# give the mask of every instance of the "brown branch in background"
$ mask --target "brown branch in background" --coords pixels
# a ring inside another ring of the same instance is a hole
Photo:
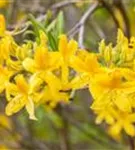
[[[130,148],[130,150],[135,150],[135,146],[134,139],[133,137],[128,136]]]
[[[52,5],[51,7],[52,11],[53,9],[57,9],[62,7],[67,6],[74,3],[80,2],[82,0],[72,0],[68,1],[70,0],[66,0],[61,2],[60,2]]]
[[[113,19],[117,29],[118,28],[120,27],[120,26],[118,21],[113,10],[112,5],[111,5],[105,1],[103,0],[99,0],[99,1],[102,5],[102,7],[106,8],[106,9],[112,17],[112,19]]]
[[[80,28],[79,34],[78,37],[78,43],[80,48],[84,48],[83,41],[84,43],[84,26],[83,24]]]
[[[78,40],[80,48],[83,44],[83,38],[84,30],[84,26],[88,18],[98,7],[98,2],[93,3],[95,4],[90,5],[86,12],[84,14],[81,18],[76,24],[68,33],[69,36],[73,34],[71,33],[73,33],[77,30],[79,29],[79,38],[78,36],[79,42]]]
[[[121,0],[114,0],[114,3],[116,7],[120,10],[122,16],[123,16],[125,27],[125,33],[128,38],[130,37],[130,24],[128,16],[126,11],[124,5]]]

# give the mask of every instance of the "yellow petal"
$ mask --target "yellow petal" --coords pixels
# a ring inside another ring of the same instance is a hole
[[[122,129],[122,127],[120,123],[115,123],[115,124],[110,126],[109,130],[109,134],[110,134],[114,137],[118,137]]]
[[[67,56],[66,57],[68,56],[69,60],[71,56],[74,55],[77,49],[78,45],[76,41],[74,40],[70,40],[68,44],[67,52]]]
[[[118,93],[118,97],[117,95],[115,100],[114,101],[114,102],[118,108],[122,111],[131,112],[132,106],[131,105],[131,101],[126,95],[122,93]]]
[[[129,123],[125,123],[124,125],[124,129],[127,134],[131,136],[135,136],[135,126]]]
[[[101,124],[104,119],[105,118],[104,113],[100,113],[96,118],[96,124]]]
[[[17,112],[25,106],[26,100],[22,95],[19,95],[14,98],[7,104],[6,109],[6,114],[9,116]]]
[[[23,62],[23,66],[27,71],[32,72],[32,73],[36,71],[35,68],[35,64],[34,60],[30,58],[26,58]]]
[[[114,124],[114,119],[109,113],[107,114],[106,115],[105,119],[106,123],[112,125],[110,124]]]
[[[15,77],[16,85],[19,91],[20,92],[24,94],[27,94],[29,89],[28,83],[26,81],[22,74],[20,74]]]
[[[48,67],[49,65],[49,57],[48,48],[46,47],[39,46],[38,48],[37,46],[34,56],[34,60],[36,64],[38,69],[45,69],[47,65]]]
[[[43,32],[42,30],[38,32],[40,32],[40,42],[41,46],[44,46],[45,47],[47,43],[48,39],[47,34],[46,36],[45,32]]]
[[[31,98],[28,98],[26,105],[26,109],[29,115],[29,118],[33,120],[37,120],[36,116],[35,118],[34,104]]]
[[[11,96],[16,96],[18,92],[17,86],[14,84],[8,82],[6,85],[6,97],[9,102],[13,97]]]
[[[128,118],[131,122],[135,122],[135,113],[133,113],[129,115]]]
[[[83,73],[83,74],[78,75],[74,78],[73,78],[69,84],[69,87],[76,90],[76,89],[80,89],[83,88],[89,83],[90,79],[88,75],[88,74]]]
[[[70,61],[70,65],[75,71],[80,72],[87,72],[88,71],[86,67],[86,65],[83,60],[82,60],[79,58],[75,56],[72,56],[71,60]]]
[[[67,84],[68,83],[69,75],[69,69],[67,65],[65,64],[63,64],[61,68],[61,72],[62,82],[63,84]]]
[[[49,65],[47,69],[49,69],[51,71],[60,67],[61,63],[61,56],[59,52],[49,52]]]
[[[0,15],[0,36],[3,36],[5,32],[6,28],[5,19],[3,15],[1,13]],[[1,3],[1,0],[0,2]],[[2,4],[0,4],[0,5],[1,5]]]
[[[47,72],[44,74],[43,75],[41,78],[47,83],[50,88],[52,92],[58,90],[60,90],[62,86],[61,83],[60,79],[51,72],[47,71],[49,72]]]
[[[44,102],[42,103],[47,102],[52,99],[51,91],[50,90],[48,86],[47,85],[44,89],[43,93],[42,94],[41,102]]]
[[[66,35],[61,35],[59,41],[59,46],[58,44],[59,51],[62,55],[64,58],[65,58],[67,54],[67,50],[68,42]]]

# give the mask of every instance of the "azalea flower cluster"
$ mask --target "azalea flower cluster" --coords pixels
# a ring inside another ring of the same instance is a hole
[[[99,52],[97,53],[89,52],[83,49],[79,49],[76,41],[71,39],[69,42],[65,34],[59,36],[58,50],[52,51],[49,44],[47,35],[42,31],[40,31],[40,38],[39,42],[28,42],[22,45],[18,45],[15,41],[10,32],[6,30],[4,16],[0,15],[0,71],[0,93],[5,93],[5,96],[8,102],[6,108],[6,114],[9,116],[19,111],[23,108],[26,108],[30,119],[36,119],[34,107],[41,104],[54,108],[59,103],[70,103],[70,99],[73,91],[88,87],[94,101],[90,107],[97,116],[96,121],[98,124],[104,121],[109,125],[109,133],[115,137],[119,137],[123,128],[128,135],[133,136],[135,135],[135,129],[134,125],[135,121],[135,113],[134,111],[135,105],[135,37],[131,37],[130,41],[124,36],[121,30],[118,30],[116,47],[111,44],[106,45],[103,39],[99,45]]]

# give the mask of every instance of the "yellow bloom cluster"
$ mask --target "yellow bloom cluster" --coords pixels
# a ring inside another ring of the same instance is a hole
[[[61,35],[59,39],[59,43],[58,50],[54,51],[50,51],[49,48],[48,39],[46,35],[43,31],[40,31],[40,42],[27,43],[22,45],[18,45],[14,40],[10,32],[6,31],[5,22],[4,16],[0,15],[1,20],[0,25],[0,38],[1,36],[0,43],[0,68],[1,72],[0,79],[1,77],[0,84],[0,93],[5,92],[6,98],[8,102],[6,109],[6,114],[11,115],[17,112],[25,107],[29,115],[30,119],[36,120],[34,109],[35,105],[43,104],[47,105],[52,108],[56,106],[59,102],[63,102],[68,103],[70,98],[70,96],[72,89],[70,85],[76,74],[71,70],[71,66],[70,61],[72,57],[76,53],[78,46],[76,41],[72,40],[68,41],[66,35]]]
[[[135,104],[135,38],[131,37],[130,41],[126,38],[120,30],[118,30],[117,42],[115,47],[113,44],[106,45],[104,41],[101,41],[98,53],[87,52],[86,50],[79,49],[76,41],[72,40],[68,41],[66,35],[62,35],[59,37],[58,50],[51,51],[48,42],[48,38],[44,32],[40,30],[40,42],[34,42],[18,45],[14,40],[10,33],[6,31],[5,22],[4,18],[1,14],[0,19],[0,69],[0,92],[5,91],[5,95],[8,102],[6,109],[6,114],[11,115],[18,112],[20,110],[25,107],[29,115],[30,119],[36,120],[34,107],[40,104],[50,106],[48,107],[54,108],[59,103],[69,103],[72,91],[83,88],[88,87],[93,98],[93,102],[91,108],[97,116],[96,123],[100,123],[104,120],[109,126],[109,133],[115,137],[119,137],[123,129],[128,135],[133,136],[135,135],[135,129],[134,125],[135,119],[135,111],[134,113]]]

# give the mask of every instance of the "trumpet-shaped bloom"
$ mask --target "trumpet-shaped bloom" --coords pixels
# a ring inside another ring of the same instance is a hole
[[[102,67],[99,62],[98,63],[97,57],[96,55],[92,53],[92,54],[85,51],[80,51],[82,50],[78,51],[77,55],[72,57],[70,64],[73,69],[78,73],[78,76],[71,81],[71,83],[70,83],[73,88],[77,89],[85,86],[89,84],[91,79],[97,74],[101,74],[105,72],[106,71],[105,67]]]
[[[68,42],[66,35],[61,35],[59,41],[59,51],[61,58],[61,65],[60,63],[61,69],[61,82],[64,89],[65,87],[65,90],[68,89],[68,85],[70,81],[69,82],[70,70],[70,61],[75,54],[77,50],[78,46],[77,42],[73,40],[71,40]]]
[[[94,99],[94,102],[92,107],[102,108],[101,106],[105,106],[105,107],[109,104],[113,103],[115,107],[116,105],[120,110],[125,111],[131,111],[132,106],[131,103],[131,99],[129,95],[129,93],[134,93],[135,89],[134,84],[135,86],[135,82],[128,82],[124,80],[124,78],[118,70],[115,70],[112,72],[100,75],[95,76],[95,77],[91,83],[89,87],[89,89]],[[122,104],[122,105],[119,104],[123,103]]]
[[[6,107],[6,114],[10,116],[11,115],[18,112],[18,111],[24,107],[25,107],[27,111],[29,114],[30,119],[32,119],[36,120],[36,118],[34,112],[34,104],[31,93],[32,93],[31,88],[31,87],[30,83],[27,83],[24,77],[22,76],[24,75],[17,75],[15,79],[15,84],[11,83],[7,84],[6,92],[7,96],[7,98],[9,102]],[[32,82],[31,84],[33,84]]]

